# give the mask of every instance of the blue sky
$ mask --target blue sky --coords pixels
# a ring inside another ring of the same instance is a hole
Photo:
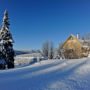
[[[15,41],[14,48],[17,49],[38,49],[42,47],[42,43],[47,40],[50,40],[54,42],[55,43],[55,47],[57,47],[59,42],[64,42],[66,39],[71,33],[75,35],[79,32],[81,37],[84,33],[86,33],[90,32],[90,1],[88,0],[0,0],[0,23],[2,23],[3,13],[5,9],[7,9],[9,14],[10,20],[9,19],[11,25],[10,26],[10,30],[12,33],[13,37]]]

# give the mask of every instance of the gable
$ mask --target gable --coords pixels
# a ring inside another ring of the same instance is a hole
[[[78,48],[82,48],[83,46],[77,41],[79,40],[75,40],[77,39],[71,34],[65,42],[62,47],[62,49],[71,49]]]

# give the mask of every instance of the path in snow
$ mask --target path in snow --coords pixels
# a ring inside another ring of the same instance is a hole
[[[0,90],[90,90],[90,59],[88,58],[89,59],[84,59],[76,60],[78,59],[72,60],[47,60],[40,62],[42,63],[37,63],[33,65],[20,68],[17,68],[8,70],[4,70],[0,71]]]

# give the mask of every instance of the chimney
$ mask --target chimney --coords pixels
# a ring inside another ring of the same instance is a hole
[[[79,34],[78,32],[76,38],[79,39]]]

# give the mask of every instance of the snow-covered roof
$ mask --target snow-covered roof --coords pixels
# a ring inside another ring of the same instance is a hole
[[[75,38],[76,38],[77,41],[82,45],[83,45],[84,48],[88,48],[90,45],[90,40],[77,39],[74,35],[70,34]]]

